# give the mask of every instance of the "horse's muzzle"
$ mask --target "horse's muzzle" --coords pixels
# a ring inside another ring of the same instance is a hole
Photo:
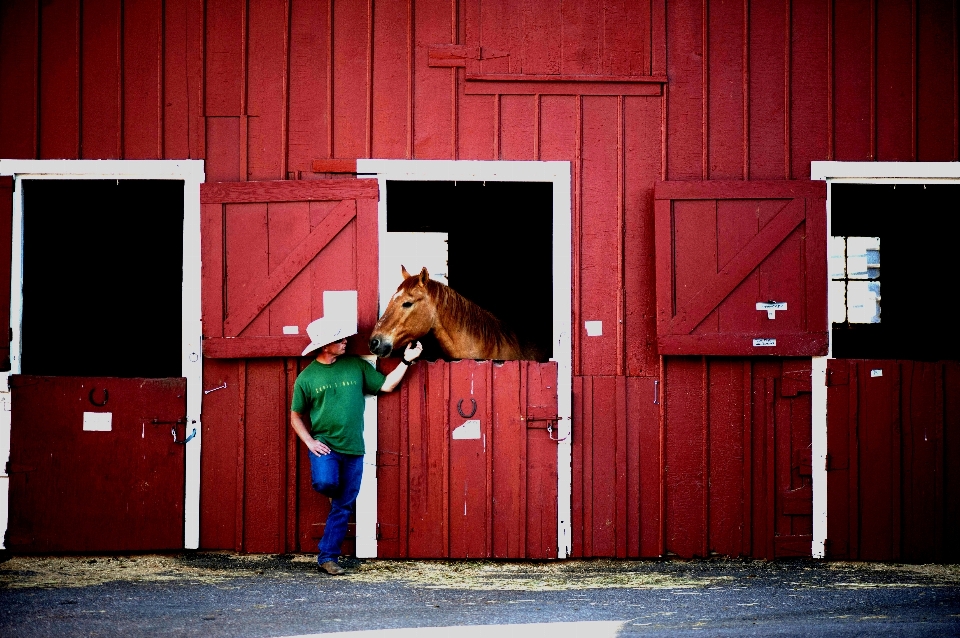
[[[386,357],[390,355],[394,345],[388,340],[373,336],[369,342],[369,348],[371,353],[379,357]]]

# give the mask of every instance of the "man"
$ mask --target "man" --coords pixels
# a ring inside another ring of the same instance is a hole
[[[386,377],[357,355],[345,355],[348,337],[357,333],[356,328],[328,318],[321,318],[311,323],[306,330],[312,341],[303,352],[303,356],[318,350],[316,357],[296,378],[291,409],[291,423],[298,436],[310,451],[312,485],[315,490],[331,498],[331,507],[319,546],[318,563],[321,570],[331,575],[342,575],[344,571],[337,561],[350,516],[354,509],[362,478],[364,449],[363,430],[364,395],[392,391],[397,387],[410,365],[423,352],[420,343],[410,344],[405,349],[402,362]]]

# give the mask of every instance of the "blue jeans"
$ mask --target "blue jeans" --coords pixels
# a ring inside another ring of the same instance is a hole
[[[347,530],[349,519],[355,508],[355,504],[360,488],[363,470],[363,456],[343,454],[331,450],[329,454],[318,457],[310,452],[312,486],[316,491],[331,498],[331,508],[327,518],[324,533],[318,545],[319,553],[317,560],[321,564],[330,560],[336,561],[341,551],[341,547]]]

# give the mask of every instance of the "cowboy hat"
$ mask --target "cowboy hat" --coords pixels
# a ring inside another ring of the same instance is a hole
[[[356,324],[348,325],[347,322],[339,321],[333,318],[326,317],[322,317],[310,323],[307,327],[307,334],[312,342],[302,351],[302,357],[329,344],[353,335],[357,334],[357,328]]]

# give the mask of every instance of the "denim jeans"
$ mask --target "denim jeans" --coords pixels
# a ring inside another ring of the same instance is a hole
[[[310,453],[312,486],[316,491],[331,498],[331,508],[327,518],[324,533],[318,545],[319,553],[317,560],[321,564],[330,560],[336,561],[341,552],[341,548],[347,529],[349,519],[355,508],[355,504],[360,488],[363,470],[363,456],[343,454],[331,450],[329,454],[318,456]]]

